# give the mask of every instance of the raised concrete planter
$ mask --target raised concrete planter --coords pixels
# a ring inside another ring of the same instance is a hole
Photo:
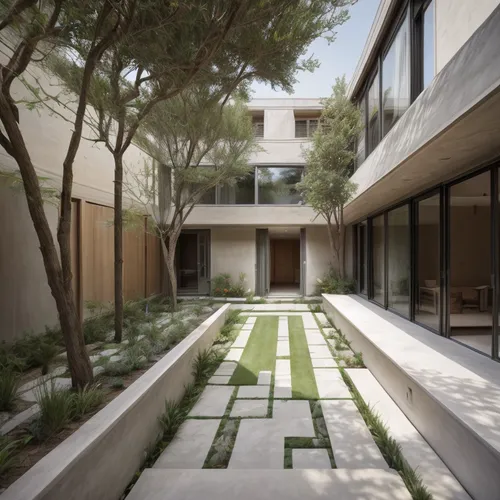
[[[351,342],[354,350],[362,352],[364,362],[385,390],[443,461],[472,497],[477,500],[489,500],[498,497],[500,487],[500,364],[454,342],[439,336],[398,316],[355,296],[323,295],[323,307],[328,316]]]
[[[158,417],[165,411],[165,400],[179,400],[183,395],[185,386],[192,381],[192,363],[198,352],[211,346],[217,334],[224,323],[229,304],[222,307],[210,317],[121,394],[82,426],[82,427],[41,460],[2,494],[2,500],[118,500],[142,463],[150,447],[155,443],[160,431]]]

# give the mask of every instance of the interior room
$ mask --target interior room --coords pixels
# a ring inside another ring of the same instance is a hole
[[[269,228],[270,252],[270,295],[291,296],[300,295],[300,228]]]
[[[197,234],[193,232],[182,232],[179,237],[176,255],[176,263],[178,286],[179,293],[186,294],[198,292],[198,280],[197,257]]]

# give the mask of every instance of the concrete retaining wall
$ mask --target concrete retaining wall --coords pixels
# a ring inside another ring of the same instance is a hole
[[[145,459],[147,452],[155,442],[160,432],[158,417],[165,411],[165,400],[179,400],[183,395],[185,386],[192,381],[192,363],[199,351],[210,347],[223,324],[230,305],[226,304],[203,323],[121,394],[87,422],[83,426],[40,461],[10,487],[2,496],[2,500],[118,500]]]

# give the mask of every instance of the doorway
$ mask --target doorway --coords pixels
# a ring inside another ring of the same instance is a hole
[[[210,291],[210,230],[186,230],[181,232],[178,242],[176,252],[176,268],[179,294],[188,295],[208,295]]]
[[[289,296],[296,296],[301,294],[301,259],[300,228],[274,228],[269,230],[270,246],[270,295]]]

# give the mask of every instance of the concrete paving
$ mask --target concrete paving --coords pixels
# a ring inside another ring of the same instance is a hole
[[[327,449],[292,449],[292,459],[293,469],[332,469],[331,464]]]
[[[260,372],[259,373],[257,385],[271,385],[272,373],[271,371],[262,371]]]
[[[274,398],[292,398],[292,390],[291,369],[290,360],[286,360],[279,359],[276,360],[275,377],[275,381]]]
[[[231,378],[231,376],[221,375],[214,375],[209,379],[208,384],[211,385],[224,385],[228,384]]]
[[[207,386],[203,392],[200,398],[188,415],[190,417],[223,417],[230,399],[234,390],[234,386]]]
[[[364,469],[369,468],[382,469],[389,468],[375,443],[362,417],[359,413],[353,401],[347,400],[331,400],[329,401],[320,401],[331,444],[334,458],[337,468],[348,469]]]
[[[254,398],[265,399],[269,399],[270,389],[270,385],[256,385],[254,386],[240,386],[237,393],[237,399]]]
[[[237,366],[237,363],[232,361],[225,361],[221,363],[219,367],[214,374],[214,375],[219,376],[227,375],[232,376]]]
[[[230,418],[235,418],[239,417],[243,418],[248,417],[266,417],[268,410],[268,399],[245,399],[239,400],[237,399],[234,403],[233,407],[230,414]]]
[[[155,463],[153,467],[158,469],[201,469],[209,452],[220,424],[220,419],[206,419],[200,420],[188,419],[182,425],[176,434],[174,438]]]
[[[226,361],[238,361],[240,360],[243,353],[243,349],[233,348],[231,348],[225,358]]]
[[[329,349],[326,345],[308,345],[309,349],[310,355],[312,359],[328,359],[332,358],[332,355]]]
[[[336,361],[332,358],[328,359],[311,359],[313,368],[329,368],[336,367],[338,366]]]
[[[352,398],[351,393],[343,380],[339,370],[335,368],[315,368],[313,369],[320,399],[331,398]]]
[[[241,331],[235,341],[232,345],[232,348],[245,348],[248,341],[250,337],[251,332],[247,331]]]
[[[290,355],[290,348],[289,341],[287,340],[279,340],[278,338],[277,347],[277,356],[280,357],[289,357]]]
[[[263,463],[260,470],[189,470],[169,470],[145,469],[126,500],[219,500],[223,499],[254,500],[329,500],[333,498],[345,500],[412,500],[402,480],[396,471],[367,469],[353,470],[271,470]],[[241,425],[253,423],[245,420]]]
[[[308,345],[322,345],[327,346],[326,340],[320,332],[319,330],[307,330],[306,333],[306,338]]]

